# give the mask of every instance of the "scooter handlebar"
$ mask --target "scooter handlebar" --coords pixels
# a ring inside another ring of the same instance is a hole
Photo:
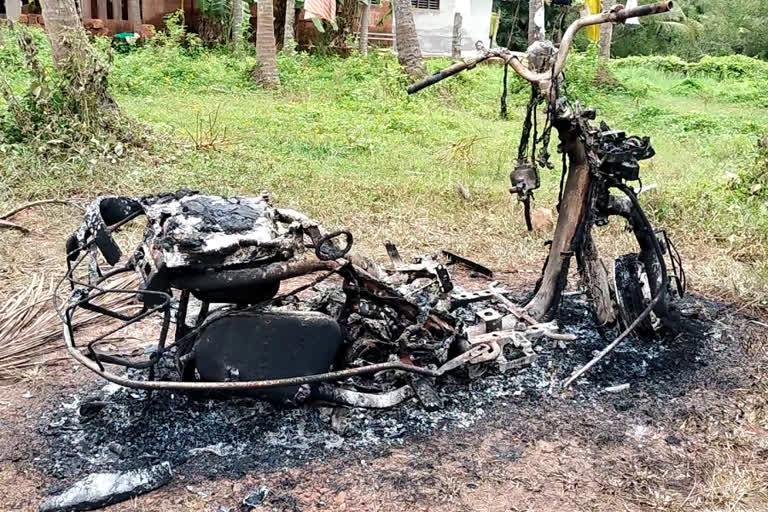
[[[479,57],[454,64],[408,87],[408,94],[413,94],[467,69],[471,69],[480,62],[493,58],[501,58],[511,65],[518,74],[530,82],[538,82],[560,74],[563,70],[575,35],[578,31],[587,26],[605,23],[619,23],[631,18],[640,17],[668,12],[672,9],[674,4],[671,0],[636,7],[631,9],[619,8],[612,11],[584,17],[577,20],[568,27],[562,39],[555,64],[554,74],[551,70],[541,73],[536,73],[523,64],[517,53],[504,48],[497,48],[488,50]]]

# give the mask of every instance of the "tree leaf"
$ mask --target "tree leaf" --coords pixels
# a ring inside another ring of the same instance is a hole
[[[325,33],[325,29],[324,29],[322,21],[318,18],[313,17],[311,20],[316,29],[321,33]]]

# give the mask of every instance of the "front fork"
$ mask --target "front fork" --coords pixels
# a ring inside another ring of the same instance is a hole
[[[543,320],[556,311],[562,296],[571,259],[576,257],[582,277],[593,302],[598,320],[603,325],[613,324],[617,317],[617,309],[609,272],[600,260],[598,250],[592,236],[592,228],[596,219],[617,215],[626,219],[637,240],[639,248],[637,259],[643,265],[652,297],[659,295],[665,286],[666,264],[659,250],[660,246],[656,234],[638,204],[625,197],[608,195],[608,183],[590,173],[586,149],[577,124],[569,122],[565,125],[557,126],[560,136],[562,149],[567,152],[570,164],[555,232],[542,275],[533,298],[526,306],[528,313],[536,319]],[[653,308],[657,316],[663,318],[667,315],[669,300],[663,295]],[[610,186],[630,190],[619,182]]]

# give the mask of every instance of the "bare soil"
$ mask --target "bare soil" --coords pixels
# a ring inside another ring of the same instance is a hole
[[[88,421],[78,417],[76,405],[102,389],[105,383],[68,360],[0,390],[0,510],[35,510],[43,498],[91,472],[134,467],[172,459],[175,477],[171,485],[108,509],[118,511],[239,511],[244,497],[261,488],[269,489],[259,511],[400,511],[725,510],[768,511],[768,332],[762,319],[748,318],[732,307],[695,296],[688,301],[690,325],[657,341],[629,340],[570,391],[560,394],[553,384],[592,357],[605,343],[575,296],[563,310],[562,326],[580,337],[566,347],[542,346],[536,364],[515,374],[450,379],[440,387],[447,404],[441,412],[425,413],[414,400],[391,411],[346,413],[317,408],[285,409],[250,401],[219,401],[158,393],[147,407],[142,394],[121,391],[111,396],[109,406]],[[510,287],[521,287],[520,273],[501,277]],[[619,393],[606,392],[605,387],[629,382],[631,388]],[[331,417],[334,413],[347,430],[333,429]]]

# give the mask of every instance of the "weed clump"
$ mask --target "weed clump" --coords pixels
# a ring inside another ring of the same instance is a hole
[[[616,69],[629,69],[642,68],[665,72],[667,73],[686,74],[690,66],[690,64],[679,57],[672,55],[666,56],[655,55],[651,56],[635,56],[612,60],[612,66]]]
[[[742,194],[760,199],[768,199],[768,132],[757,141],[757,154],[752,164],[742,171],[736,183],[738,189]]]
[[[710,78],[718,80],[729,79],[740,79],[763,80],[768,79],[768,62],[742,55],[716,56],[706,56],[695,62],[688,62],[676,56],[636,56],[613,60],[612,65],[615,69],[629,69],[642,68],[699,78]]]
[[[16,50],[4,52],[7,58],[18,60],[20,55],[22,61],[20,66],[29,76],[28,84],[22,92],[16,92],[7,78],[0,81],[0,89],[6,103],[0,124],[0,143],[15,145],[24,144],[35,149],[40,153],[52,153],[79,150],[93,139],[108,136],[123,144],[134,144],[140,141],[132,123],[121,114],[107,87],[107,79],[111,66],[111,52],[92,48],[84,31],[72,31],[64,42],[71,50],[68,57],[55,68],[40,57],[40,38],[35,38],[27,29],[16,29],[15,34]]]

